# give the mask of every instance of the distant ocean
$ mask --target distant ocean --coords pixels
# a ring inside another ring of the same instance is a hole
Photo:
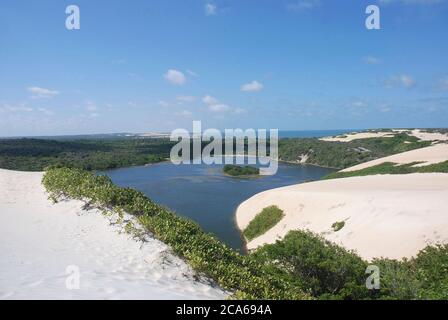
[[[347,129],[345,130],[319,130],[299,131],[295,131],[279,130],[279,137],[282,138],[317,138],[330,136],[334,136],[348,133],[356,131],[360,131],[359,130],[351,129]]]

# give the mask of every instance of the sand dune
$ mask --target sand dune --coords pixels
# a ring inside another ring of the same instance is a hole
[[[340,136],[332,137],[328,137],[320,138],[320,140],[331,142],[349,142],[358,139],[374,138],[383,137],[391,137],[395,135],[394,133],[388,132],[353,132],[355,133],[351,133]]]
[[[411,257],[427,245],[439,242],[448,243],[448,174],[438,173],[390,175],[380,175],[319,181],[270,190],[256,195],[243,203],[237,209],[236,217],[239,228],[244,229],[255,216],[265,207],[275,205],[284,210],[285,216],[278,224],[263,235],[248,243],[248,248],[252,249],[267,243],[272,243],[281,238],[290,230],[299,229],[306,229],[322,234],[327,239],[350,249],[356,250],[362,257],[369,259],[382,256],[390,258]],[[345,225],[339,232],[334,232],[330,225],[340,221],[345,221]]]
[[[367,162],[341,170],[343,172],[357,171],[362,169],[381,164],[386,162],[390,162],[400,164],[407,164],[415,162],[422,162],[419,164],[414,165],[417,166],[424,166],[438,163],[448,161],[448,144],[442,143],[431,146],[402,153],[382,158]]]
[[[326,137],[320,138],[320,140],[332,142],[348,142],[359,139],[373,138],[386,137],[392,137],[398,133],[404,132],[411,136],[417,137],[420,141],[448,141],[448,134],[444,134],[436,132],[426,132],[425,130],[419,129],[408,130],[406,129],[393,129],[392,132],[377,132],[371,131],[359,132],[355,132],[343,135],[332,137]]]
[[[145,243],[139,242],[124,233],[120,233],[122,227],[110,225],[110,220],[96,210],[82,211],[82,202],[76,201],[61,202],[55,205],[48,201],[41,183],[42,173],[26,173],[0,170],[0,299],[221,299],[226,297],[226,293],[208,283],[205,279],[200,282],[195,280],[194,273],[187,264],[173,255],[165,244],[153,239]],[[69,281],[69,288],[74,288],[73,278],[75,269],[71,265],[80,269],[79,289],[68,289],[65,281]]]

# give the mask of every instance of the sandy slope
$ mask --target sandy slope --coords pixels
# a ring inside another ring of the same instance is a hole
[[[438,173],[427,174],[389,175],[381,175],[319,181],[270,190],[256,195],[238,206],[236,217],[239,228],[244,229],[253,218],[264,208],[270,205],[276,205],[285,211],[285,216],[278,224],[263,235],[248,243],[248,248],[252,249],[266,243],[273,243],[277,239],[282,237],[291,229],[308,229],[317,233],[321,233],[328,239],[342,245],[347,248],[356,250],[365,259],[382,256],[392,258],[411,257],[428,244],[439,242],[448,242],[448,174]],[[338,221],[345,221],[345,227],[336,233],[332,230],[331,225]]]
[[[367,162],[341,170],[343,172],[347,172],[359,170],[387,162],[390,162],[400,164],[406,164],[416,162],[423,162],[414,166],[422,166],[448,161],[448,144],[442,143],[431,146],[402,153],[382,158]]]
[[[320,138],[320,140],[332,142],[349,142],[358,139],[374,138],[383,137],[390,137],[394,136],[394,133],[388,132],[353,132],[355,133],[351,133],[340,136],[332,137],[328,137]]]
[[[334,142],[349,142],[358,139],[374,138],[383,137],[392,137],[397,133],[404,132],[411,136],[417,137],[420,141],[448,141],[448,134],[444,134],[435,132],[426,132],[425,130],[417,129],[410,130],[400,129],[394,129],[393,132],[355,132],[344,135],[333,137],[324,137],[319,140]]]
[[[0,299],[212,299],[220,299],[226,296],[224,292],[207,284],[205,280],[201,282],[194,280],[192,271],[183,261],[169,253],[166,245],[153,239],[143,244],[118,231],[118,227],[111,226],[108,219],[95,210],[81,211],[82,202],[70,201],[54,205],[49,202],[40,183],[42,177],[42,173],[25,173],[0,170]],[[80,290],[70,290],[66,288],[66,267],[75,264],[80,270]]]

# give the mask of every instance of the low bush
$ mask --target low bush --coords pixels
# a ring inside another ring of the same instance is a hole
[[[270,206],[265,208],[258,214],[256,216],[243,231],[243,235],[250,241],[259,236],[265,233],[270,229],[276,225],[284,216],[283,211],[276,206]]]
[[[336,222],[332,224],[332,228],[334,232],[336,232],[340,230],[345,226],[345,222],[343,221],[339,221],[341,222]]]

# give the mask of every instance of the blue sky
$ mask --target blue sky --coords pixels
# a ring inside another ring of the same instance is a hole
[[[128,132],[170,131],[176,128],[191,128],[192,120],[202,120],[205,128],[274,128],[294,130],[394,127],[446,127],[448,123],[448,0],[256,0],[181,0],[124,1],[105,0],[39,1],[3,0],[0,4],[0,136]],[[79,5],[81,13],[81,29],[69,31],[65,27],[65,8],[71,4]],[[381,30],[367,30],[364,23],[366,18],[365,9],[372,3],[381,8]]]

